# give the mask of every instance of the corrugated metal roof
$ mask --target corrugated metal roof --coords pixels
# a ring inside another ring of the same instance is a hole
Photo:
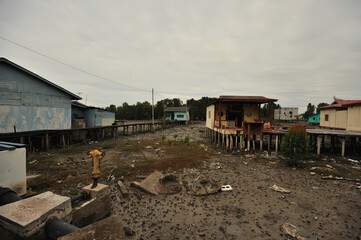
[[[167,112],[187,112],[189,108],[185,107],[165,107],[164,111]]]
[[[334,101],[329,105],[328,106],[324,106],[317,108],[320,110],[336,108],[347,108],[345,107],[355,105],[359,105],[361,104],[361,100],[347,100],[341,99],[334,97]]]
[[[268,98],[261,96],[234,96],[226,95],[222,95],[214,101],[206,105],[210,105],[217,102],[234,102],[251,103],[264,103],[275,102],[279,100],[277,99]]]
[[[87,108],[87,105],[81,103],[77,101],[71,101],[71,105],[76,106],[82,108]]]
[[[81,100],[82,98],[61,87],[38,75],[22,67],[7,59],[2,57],[0,57],[0,62],[4,62],[20,70],[25,72],[42,81],[48,84],[53,87],[54,87],[63,92],[64,92],[69,95],[72,96],[72,99],[77,100]]]

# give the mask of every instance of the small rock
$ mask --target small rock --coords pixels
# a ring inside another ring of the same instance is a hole
[[[126,236],[134,236],[135,234],[135,233],[131,228],[127,227],[123,227],[123,229],[125,233]]]

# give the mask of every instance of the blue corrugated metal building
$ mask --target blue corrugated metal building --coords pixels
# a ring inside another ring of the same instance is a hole
[[[71,100],[80,100],[80,97],[47,80],[24,68],[4,58],[0,58],[0,133],[18,132],[38,130],[55,129],[71,129]]]
[[[72,116],[73,120],[76,119],[84,119],[86,127],[91,127],[108,126],[112,125],[115,121],[115,113],[107,110],[95,107],[85,105],[76,101],[72,101]]]

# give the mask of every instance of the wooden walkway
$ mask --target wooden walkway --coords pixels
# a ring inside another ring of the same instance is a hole
[[[321,149],[325,149],[325,138],[330,138],[330,152],[333,153],[335,149],[335,145],[339,140],[341,143],[341,150],[340,155],[345,157],[346,145],[346,141],[349,140],[351,141],[351,152],[354,154],[359,151],[360,146],[359,141],[361,136],[361,132],[355,131],[340,130],[328,129],[306,129],[307,134],[310,136],[310,146],[315,148],[318,155],[322,154],[321,153]],[[245,134],[222,134],[212,129],[206,128],[206,136],[216,143],[216,146],[227,151],[231,151],[237,149],[243,150],[244,149],[251,150],[251,138],[246,136]],[[267,141],[268,152],[270,152],[273,144],[276,154],[279,151],[282,140],[283,135],[287,133],[287,129],[283,129],[263,129],[262,133],[259,137],[259,148],[262,152],[263,148],[263,141],[265,137]],[[254,137],[252,141],[252,146],[253,150],[256,150],[256,145]],[[247,141],[247,144],[244,142]]]
[[[125,136],[143,133],[153,131],[178,125],[182,125],[186,123],[185,121],[155,121],[153,126],[152,122],[147,122],[115,125],[89,128],[66,129],[48,130],[42,130],[21,132],[7,133],[0,134],[0,141],[4,141],[17,143],[26,144],[28,151],[32,152],[42,150],[48,150],[55,147],[66,147],[72,144],[82,142],[86,143],[89,141],[97,141],[105,139],[116,138],[120,136]]]

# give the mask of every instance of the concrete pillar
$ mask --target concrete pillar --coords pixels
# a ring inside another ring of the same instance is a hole
[[[240,135],[240,145],[239,143],[240,150],[242,150],[244,146],[244,135],[242,135],[244,134]]]
[[[278,148],[279,136],[280,135],[276,134],[276,139],[275,152],[278,153]]]
[[[253,147],[253,151],[257,150],[255,148],[255,139],[253,139],[252,142]]]
[[[345,151],[345,140],[344,136],[341,140],[341,156],[344,157]]]
[[[317,136],[317,155],[320,155],[321,144],[322,140],[322,136]]]
[[[260,151],[264,150],[263,149],[263,136],[261,133],[260,138]]]

